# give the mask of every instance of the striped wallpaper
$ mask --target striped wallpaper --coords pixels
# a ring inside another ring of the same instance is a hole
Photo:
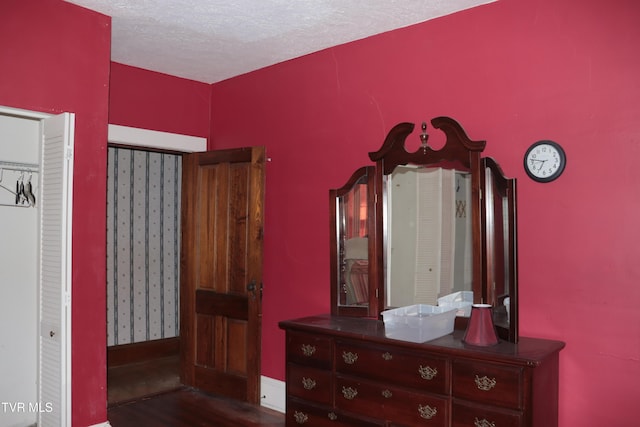
[[[109,346],[173,337],[179,335],[179,285],[181,156],[113,147],[108,148],[107,227],[107,330]]]

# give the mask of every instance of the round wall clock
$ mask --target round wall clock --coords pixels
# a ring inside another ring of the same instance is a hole
[[[524,167],[526,172],[530,178],[538,182],[549,182],[558,178],[563,172],[566,165],[566,155],[562,147],[554,141],[546,140],[536,142],[529,147],[524,156]]]

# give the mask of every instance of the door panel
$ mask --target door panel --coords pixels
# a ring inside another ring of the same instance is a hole
[[[260,363],[261,300],[258,284],[262,282],[262,240],[264,185],[264,147],[254,147],[184,155],[183,161],[181,287],[181,375],[183,383],[211,392],[255,403],[259,403]]]
[[[40,243],[40,336],[39,401],[42,406],[38,412],[38,427],[59,426],[65,427],[71,425],[71,389],[70,385],[71,365],[71,293],[72,277],[71,268],[72,238],[73,152],[75,115],[71,113],[65,113],[43,120],[44,141],[43,142],[40,204],[41,214]]]

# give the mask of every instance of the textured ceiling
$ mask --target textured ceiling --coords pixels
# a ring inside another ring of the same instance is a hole
[[[212,83],[330,47],[421,22],[497,0],[66,0],[72,3],[112,16],[112,61],[207,83]]]

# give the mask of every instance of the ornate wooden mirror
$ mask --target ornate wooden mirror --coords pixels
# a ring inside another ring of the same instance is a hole
[[[383,309],[414,304],[437,304],[437,298],[453,292],[473,292],[473,302],[494,305],[494,322],[501,338],[514,342],[518,339],[515,179],[506,179],[494,159],[480,157],[487,142],[470,140],[458,122],[445,116],[431,120],[432,127],[445,132],[446,142],[443,148],[435,150],[429,146],[425,123],[420,134],[421,145],[415,152],[407,152],[404,142],[414,129],[413,123],[400,123],[391,130],[379,150],[368,154],[375,165],[359,168],[342,188],[330,191],[331,215],[331,289],[332,315],[378,317]],[[466,325],[466,319],[458,318],[455,326],[462,328]]]

